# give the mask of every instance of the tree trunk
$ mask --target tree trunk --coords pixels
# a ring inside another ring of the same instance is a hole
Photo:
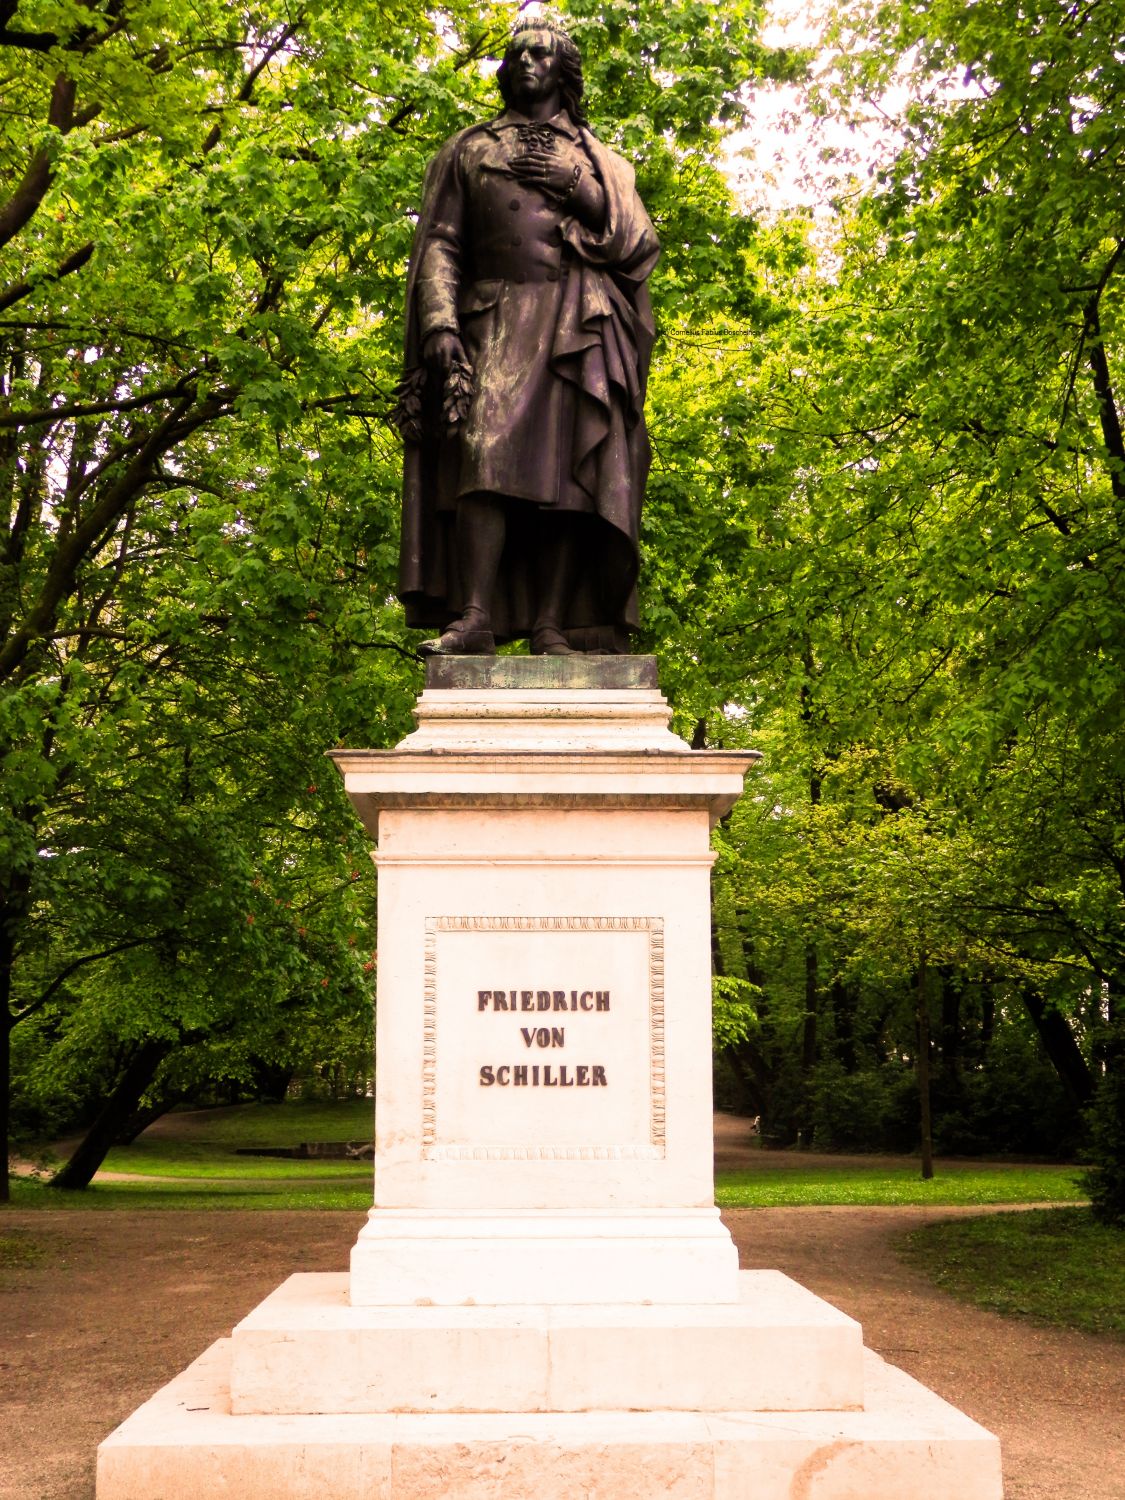
[[[1120,502],[1125,500],[1125,440],[1119,415],[1100,322],[1099,293],[1087,304],[1086,315],[1088,335],[1087,356],[1098,405],[1100,422],[1107,459],[1107,467],[1114,496]],[[1119,241],[1117,254],[1121,254],[1121,245]]]
[[[11,1034],[17,1021],[11,1010],[12,992],[12,972],[15,952],[14,925],[16,914],[10,902],[5,902],[6,909],[0,922],[0,1203],[10,1202],[9,1156],[10,1146],[11,1056]]]
[[[858,996],[855,985],[846,983],[838,977],[832,981],[831,992],[833,1023],[837,1056],[847,1073],[853,1073],[856,1068],[856,1053],[854,1033],[854,1022]]]
[[[1048,1057],[1065,1088],[1080,1108],[1086,1108],[1092,1101],[1095,1085],[1091,1070],[1077,1043],[1066,1019],[1058,1009],[1047,1005],[1042,996],[1030,989],[1023,989],[1022,998]]]
[[[809,941],[805,946],[805,964],[804,1009],[801,1056],[802,1092],[798,1145],[806,1150],[810,1147],[813,1133],[813,1119],[810,1076],[816,1062],[817,1050],[818,1002],[818,983],[819,961],[815,943]]]
[[[138,1107],[145,1090],[151,1085],[160,1064],[172,1049],[173,1044],[166,1039],[143,1041],[134,1052],[115,1087],[70,1159],[51,1179],[50,1187],[73,1190],[86,1188],[103,1161],[106,1154]]]
[[[954,1084],[960,1079],[963,1037],[961,1016],[962,994],[959,977],[950,966],[942,966],[939,971],[941,983],[941,1012],[939,1041],[941,1057],[941,1070],[947,1086]]]
[[[755,1113],[765,1115],[768,1111],[769,1100],[772,1089],[773,1075],[766,1059],[758,1047],[751,1041],[740,1041],[727,1048],[725,1054],[743,1087],[753,1103]]]
[[[924,954],[920,959],[918,968],[916,1014],[917,1018],[918,1050],[916,1069],[920,1108],[921,1152],[922,1157],[921,1172],[922,1180],[929,1181],[934,1176],[930,1086],[930,1030],[927,988],[927,964]]]
[[[184,1097],[179,1093],[163,1096],[157,1102],[137,1107],[122,1124],[113,1140],[112,1145],[130,1145],[156,1120],[173,1108]]]
[[[254,1085],[257,1096],[275,1103],[284,1102],[288,1093],[288,1089],[293,1077],[293,1068],[288,1064],[272,1064],[261,1060],[254,1067]]]
[[[813,1135],[811,1101],[808,1095],[808,1078],[816,1065],[816,1018],[819,987],[819,959],[814,941],[804,941],[804,1024],[801,1029],[801,1127],[797,1145],[810,1146]],[[801,685],[801,721],[810,734],[814,722],[813,699],[813,680],[816,676],[816,662],[810,640],[805,637],[803,657],[805,678]],[[810,765],[808,769],[808,806],[817,808],[820,804],[820,771],[816,751],[810,744]]]

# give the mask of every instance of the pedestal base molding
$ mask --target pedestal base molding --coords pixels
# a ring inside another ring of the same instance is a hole
[[[738,1258],[736,1248],[716,1209],[618,1212],[522,1211],[482,1213],[379,1209],[372,1212],[351,1254],[351,1301],[357,1305],[430,1305],[441,1306],[534,1304],[547,1301],[558,1304],[731,1303],[737,1299]]]
[[[130,1417],[98,1450],[98,1500],[363,1500],[592,1500],[860,1500],[1002,1500],[999,1451],[995,1438],[916,1382],[868,1352],[864,1360],[865,1409],[857,1412],[610,1412],[503,1414],[240,1416],[230,1414],[230,1340],[222,1340]]]

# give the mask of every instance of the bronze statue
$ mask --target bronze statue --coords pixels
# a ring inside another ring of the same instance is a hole
[[[645,281],[659,256],[656,235],[635,190],[633,168],[592,136],[583,112],[581,59],[575,43],[553,22],[529,17],[515,26],[497,77],[506,109],[497,119],[464,130],[447,142],[428,166],[408,277],[404,378],[395,419],[405,438],[403,524],[399,590],[411,626],[441,631],[421,649],[431,653],[492,653],[497,641],[529,637],[533,653],[626,652],[637,621],[638,528],[649,456],[642,409],[654,329]]]

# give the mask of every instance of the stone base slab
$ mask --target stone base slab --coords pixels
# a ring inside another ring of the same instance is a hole
[[[230,1340],[219,1341],[105,1440],[98,1453],[97,1500],[385,1500],[545,1500],[772,1500],[1002,1500],[999,1446],[994,1437],[916,1382],[868,1352],[865,1356],[865,1410],[840,1413],[593,1412],[538,1414],[232,1416],[229,1398]]]
[[[738,1253],[715,1208],[635,1212],[503,1211],[485,1213],[379,1208],[372,1211],[351,1253],[351,1300],[354,1305],[458,1306],[531,1304],[582,1305],[733,1303],[738,1300]]]
[[[569,1412],[593,1410],[833,1410],[862,1407],[862,1334],[859,1324],[775,1270],[739,1273],[740,1301],[732,1305],[625,1307],[355,1307],[349,1304],[347,1275],[303,1273],[292,1276],[233,1330],[231,1409],[238,1414],[405,1412]]]

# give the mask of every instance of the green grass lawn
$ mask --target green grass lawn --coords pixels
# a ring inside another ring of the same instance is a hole
[[[978,1205],[1075,1201],[1083,1197],[1076,1184],[1078,1169],[1072,1166],[958,1162],[937,1164],[932,1181],[921,1181],[919,1163],[899,1158],[889,1159],[886,1165],[824,1164],[770,1168],[765,1154],[762,1165],[748,1171],[721,1173],[716,1176],[716,1201],[722,1208],[852,1205]]]
[[[170,1135],[185,1141],[202,1141],[231,1148],[256,1146],[288,1147],[307,1142],[371,1140],[375,1105],[371,1099],[340,1101],[290,1101],[274,1104],[246,1104],[214,1109],[185,1112],[176,1111],[159,1119],[141,1139],[148,1141],[164,1139]]]
[[[254,1208],[363,1209],[371,1205],[371,1162],[326,1162],[230,1157],[206,1143],[169,1143],[140,1152],[136,1146],[112,1154],[111,1168],[173,1181],[97,1182],[81,1193],[58,1193],[40,1184],[17,1180],[13,1184],[14,1207],[154,1208]],[[727,1208],[824,1206],[969,1205],[1072,1201],[1078,1197],[1073,1167],[957,1163],[939,1170],[933,1182],[919,1180],[917,1164],[896,1159],[883,1166],[758,1167],[749,1172],[722,1173],[716,1177],[716,1202]]]
[[[372,1190],[368,1163],[368,1178],[361,1183],[319,1178],[257,1181],[252,1179],[209,1183],[205,1188],[195,1181],[96,1183],[81,1191],[61,1192],[34,1181],[19,1178],[11,1184],[11,1207],[17,1209],[138,1210],[142,1209],[239,1210],[277,1209],[366,1211],[372,1205]]]
[[[131,1174],[151,1181],[121,1182],[97,1181],[82,1192],[57,1192],[40,1183],[16,1179],[12,1186],[12,1206],[38,1208],[122,1208],[237,1209],[280,1208],[364,1210],[372,1205],[372,1162],[368,1160],[258,1157],[236,1155],[238,1146],[294,1147],[309,1142],[362,1142],[371,1139],[373,1112],[372,1100],[254,1105],[168,1114],[131,1145],[110,1150],[102,1171]]]
[[[319,1179],[369,1181],[372,1170],[371,1160],[335,1158],[305,1159],[241,1156],[237,1148],[293,1148],[305,1143],[370,1141],[373,1122],[372,1100],[251,1105],[165,1115],[133,1144],[109,1150],[102,1171],[160,1177],[263,1182],[267,1180],[309,1182]]]
[[[1125,1233],[1099,1225],[1086,1209],[1056,1209],[984,1216],[929,1225],[908,1235],[901,1246],[906,1257],[925,1271],[943,1289],[982,1308],[1125,1340]]]
[[[291,1147],[307,1142],[369,1141],[373,1102],[359,1101],[244,1105],[203,1111],[175,1112],[161,1118],[133,1145],[112,1149],[102,1170],[130,1174],[144,1180],[125,1182],[98,1181],[82,1192],[60,1193],[33,1182],[15,1181],[12,1202],[21,1207],[149,1208],[289,1208],[362,1210],[371,1204],[372,1163],[364,1160],[238,1156],[235,1149],[248,1146]],[[925,1205],[1066,1202],[1080,1198],[1073,1166],[957,1162],[938,1164],[934,1181],[922,1183],[916,1159],[857,1160],[820,1158],[807,1162],[793,1153],[760,1152],[751,1169],[719,1173],[716,1179],[716,1201],[726,1208],[837,1205]]]
[[[370,1160],[328,1159],[304,1159],[238,1156],[228,1147],[204,1141],[188,1142],[145,1141],[141,1140],[128,1147],[114,1148],[108,1154],[101,1170],[147,1176],[218,1180],[314,1180],[328,1178],[366,1180],[371,1178],[373,1168]]]

